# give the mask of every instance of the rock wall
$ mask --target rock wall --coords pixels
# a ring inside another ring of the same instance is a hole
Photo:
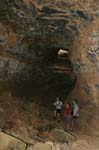
[[[99,20],[96,20],[95,22],[87,27],[81,33],[76,39],[75,37],[74,45],[74,49],[71,56],[72,62],[73,60],[74,72],[76,73],[77,77],[77,82],[74,91],[72,91],[73,96],[76,98],[76,97],[84,102],[89,101],[93,102],[97,104],[99,104]]]
[[[34,2],[24,1],[9,1],[11,0],[3,1],[1,0],[0,3],[0,82],[9,82],[9,88],[12,89],[12,95],[28,96],[33,96],[44,95],[46,100],[46,95],[53,95],[54,97],[67,94],[73,86],[75,79],[72,73],[72,68],[70,62],[58,60],[57,53],[60,48],[71,46],[72,39],[70,37],[68,33],[69,31],[65,29],[66,20],[63,18],[59,18],[55,17],[50,19],[50,14],[54,15],[62,12],[53,8],[49,8],[49,2],[45,7],[45,2],[33,1]],[[65,66],[67,69],[66,71]]]
[[[68,49],[70,54],[71,60],[73,64],[74,72],[77,76],[78,80],[75,89],[78,93],[74,96],[86,101],[87,99],[92,101],[97,102],[98,96],[98,86],[99,88],[98,79],[98,72],[99,68],[98,57],[98,29],[98,25],[99,11],[98,13],[99,2],[96,0],[84,0],[80,1],[76,0],[69,1],[69,0],[33,0],[20,0],[22,1],[14,0],[1,0],[0,3],[0,80],[2,81],[11,80],[13,83],[18,82],[18,88],[20,92],[25,86],[25,94],[28,88],[31,92],[35,90],[33,88],[40,89],[41,93],[45,90],[44,95],[47,95],[49,92],[55,94],[55,96],[67,94],[72,89],[75,82],[75,76],[72,72],[72,68],[70,63],[67,64],[70,66],[68,67],[63,61],[61,64],[57,57],[57,52],[61,49]],[[46,89],[41,90],[43,86]],[[32,85],[32,91],[30,88]],[[69,71],[67,69],[70,67]],[[90,71],[90,76],[88,75]],[[19,84],[22,83],[22,86]],[[94,79],[92,82],[92,78]]]

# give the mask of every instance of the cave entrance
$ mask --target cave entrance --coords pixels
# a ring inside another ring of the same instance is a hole
[[[44,61],[41,62],[43,63],[36,63],[38,62],[32,64],[32,68],[33,68],[30,73],[32,74],[32,76],[30,80],[24,81],[22,77],[19,82],[14,84],[14,95],[23,97],[25,99],[32,99],[39,102],[39,101],[43,103],[43,105],[52,105],[52,101],[54,101],[56,97],[60,96],[64,100],[74,86],[75,82],[75,76],[72,71],[72,66],[71,61],[69,58],[70,53],[68,49],[63,48],[59,47],[52,47],[48,49],[46,48],[48,53],[47,54],[43,52],[44,53],[44,57],[42,57]],[[48,103],[46,103],[46,100],[48,100]]]

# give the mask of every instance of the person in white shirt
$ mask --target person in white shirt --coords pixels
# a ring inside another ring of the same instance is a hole
[[[61,112],[63,105],[63,104],[59,97],[57,97],[56,100],[53,105],[55,106],[54,116],[56,120],[57,118],[59,123],[60,122],[61,116]]]
[[[79,114],[79,108],[78,103],[76,99],[74,99],[73,102],[73,106],[72,119],[71,130],[73,130],[75,126],[77,118],[78,118]]]

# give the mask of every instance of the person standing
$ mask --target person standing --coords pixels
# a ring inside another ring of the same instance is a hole
[[[65,110],[65,114],[64,114],[66,125],[66,131],[69,131],[71,128],[71,115],[72,109],[69,103],[66,103]]]
[[[61,112],[63,105],[63,104],[59,97],[57,97],[56,100],[53,105],[55,106],[54,116],[56,120],[57,118],[59,123],[60,122],[61,116]]]
[[[72,131],[75,127],[77,119],[79,115],[79,108],[78,103],[76,99],[74,99],[73,101],[73,105],[72,118],[71,129]]]

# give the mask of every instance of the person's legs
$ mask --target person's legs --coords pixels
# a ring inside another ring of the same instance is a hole
[[[75,127],[77,118],[75,115],[72,119],[71,128],[72,131]]]
[[[61,110],[59,108],[57,111],[57,119],[59,123],[61,119]]]
[[[72,118],[71,129],[72,131],[74,128],[74,124],[75,120],[76,119]]]
[[[58,118],[57,117],[57,110],[55,110],[54,113],[54,119]]]
[[[60,122],[60,113],[58,111],[57,116],[58,122]]]
[[[69,131],[70,127],[69,129],[70,126],[68,122],[66,124],[66,131]]]
[[[56,117],[57,114],[57,110],[54,111],[54,116]]]
[[[71,116],[70,115],[66,117],[66,131],[69,131],[71,127]]]

